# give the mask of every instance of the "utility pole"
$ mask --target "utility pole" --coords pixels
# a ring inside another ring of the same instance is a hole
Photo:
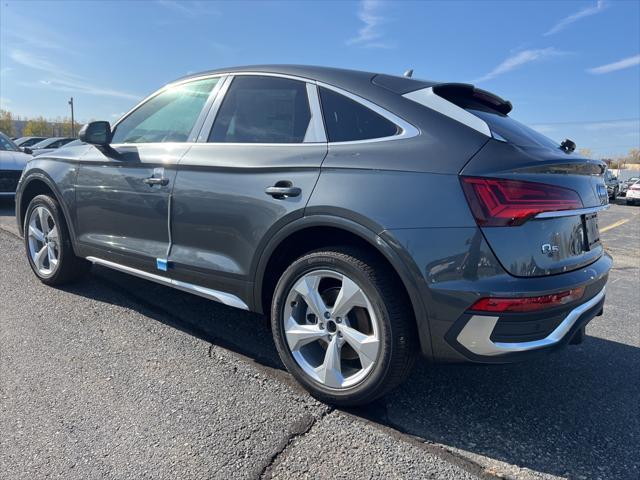
[[[72,96],[68,102],[69,106],[70,104],[71,112],[71,136],[75,138],[75,134],[74,115],[74,101]]]

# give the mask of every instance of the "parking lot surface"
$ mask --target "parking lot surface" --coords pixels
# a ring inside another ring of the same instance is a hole
[[[434,366],[420,363],[407,383],[370,407],[347,411],[329,408],[308,396],[280,366],[266,319],[96,266],[84,282],[58,290],[39,283],[28,267],[12,213],[13,204],[0,204],[0,473],[7,479],[55,477],[62,478],[423,478],[638,478],[640,474],[640,419],[638,412],[640,390],[640,208],[616,205],[600,215],[602,238],[615,261],[608,286],[605,313],[588,325],[585,343],[527,363],[502,366]]]

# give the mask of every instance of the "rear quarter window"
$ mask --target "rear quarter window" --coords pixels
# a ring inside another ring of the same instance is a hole
[[[398,126],[372,110],[345,96],[321,86],[320,93],[324,121],[329,142],[340,142],[364,140],[394,136],[400,132]]]

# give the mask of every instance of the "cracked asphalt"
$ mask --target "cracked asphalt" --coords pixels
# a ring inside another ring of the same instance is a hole
[[[333,410],[308,396],[280,365],[265,318],[96,266],[84,282],[58,290],[40,284],[29,270],[8,202],[0,207],[0,477],[9,479],[56,478],[75,479],[98,478],[385,478],[640,478],[640,274],[640,208],[615,205],[600,217],[601,228],[625,218],[629,221],[602,234],[603,240],[616,259],[608,287],[605,314],[589,324],[585,342],[532,362],[503,366],[432,366],[420,363],[407,383],[367,409]]]

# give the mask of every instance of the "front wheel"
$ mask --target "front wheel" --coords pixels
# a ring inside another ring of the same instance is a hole
[[[38,195],[30,202],[25,216],[24,231],[24,239],[26,252],[29,263],[33,271],[42,282],[49,285],[61,285],[81,278],[89,269],[91,264],[86,260],[76,257],[73,251],[70,237],[61,208],[55,199],[46,195]]]
[[[307,254],[294,262],[283,274],[278,283],[272,305],[271,320],[275,342],[282,361],[295,378],[314,396],[325,402],[342,406],[366,404],[385,394],[403,381],[409,373],[417,350],[415,323],[407,295],[394,280],[395,275],[383,261],[365,251],[355,249],[333,248]]]

